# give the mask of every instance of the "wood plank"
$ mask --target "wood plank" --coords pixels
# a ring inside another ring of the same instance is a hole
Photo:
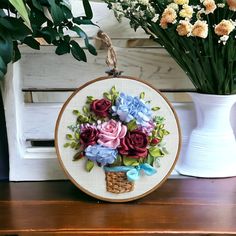
[[[24,116],[23,123],[24,131],[23,131],[25,139],[30,140],[34,139],[39,140],[50,140],[54,139],[54,130],[57,117],[62,106],[62,103],[33,103],[31,104],[25,104],[24,111]],[[195,123],[195,119],[193,115],[193,103],[173,103],[174,107],[175,107],[178,114],[181,114],[181,118],[180,122],[182,125],[182,129],[184,129],[183,133],[189,133],[193,127]],[[190,120],[189,117],[193,117]]]
[[[2,191],[0,198],[0,234],[33,233],[63,234],[62,235],[68,234],[72,235],[76,233],[83,235],[97,234],[104,235],[114,234],[115,235],[136,235],[177,234],[203,235],[210,234],[236,234],[236,196],[234,190],[236,186],[236,178],[229,178],[227,179],[191,179],[169,180],[158,189],[144,198],[133,202],[115,204],[102,202],[87,196],[69,182],[8,183],[0,183],[0,187]]]
[[[64,103],[69,97],[72,93],[73,92],[63,91],[49,91],[51,92],[45,91],[36,91],[32,92],[26,91],[28,92],[24,92],[25,96],[25,103]],[[167,97],[169,101],[174,102],[190,102],[191,100],[190,96],[186,93],[178,92],[172,92],[164,93],[166,92],[162,93]]]
[[[65,55],[62,57],[55,55],[53,51],[56,49],[52,46],[44,46],[48,49],[40,52],[31,51],[26,53],[22,52],[22,58],[20,62],[21,68],[21,73],[23,80],[23,90],[32,89],[46,89],[59,88],[57,89],[75,88],[80,86],[86,82],[102,76],[104,75],[107,68],[105,64],[106,52],[105,50],[98,51],[98,56],[95,57],[88,54],[88,63],[78,62],[70,55]],[[129,75],[143,79],[160,89],[192,89],[193,87],[190,81],[184,73],[164,49],[158,48],[154,49],[148,48],[133,48],[129,49],[125,48],[117,48],[118,62],[118,66],[119,70],[124,71],[124,75]]]

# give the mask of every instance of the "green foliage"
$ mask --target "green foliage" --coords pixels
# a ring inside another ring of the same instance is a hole
[[[86,62],[87,58],[83,48],[74,40],[72,40],[70,36],[65,33],[68,29],[76,32],[78,36],[84,40],[85,46],[92,55],[97,55],[96,49],[89,43],[88,35],[79,27],[82,25],[95,25],[91,20],[93,16],[92,10],[88,0],[83,0],[83,4],[85,15],[81,16],[73,16],[70,4],[65,0],[1,0],[0,3],[0,79],[3,78],[7,70],[7,63],[14,62],[21,58],[21,54],[18,48],[19,45],[24,44],[34,49],[38,50],[40,49],[40,45],[36,38],[42,38],[49,44],[55,45],[56,47],[55,54],[62,55],[70,52],[76,60]]]
[[[86,165],[85,167],[86,171],[90,172],[93,168],[94,166],[94,162],[89,160],[87,160]]]
[[[139,159],[130,158],[128,157],[124,157],[123,160],[124,165],[127,166],[138,166],[139,164]]]

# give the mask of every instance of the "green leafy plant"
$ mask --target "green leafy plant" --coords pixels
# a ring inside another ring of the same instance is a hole
[[[74,31],[79,37],[84,39],[85,46],[91,54],[96,55],[96,50],[90,43],[87,34],[81,29],[81,25],[95,25],[91,20],[93,16],[92,10],[88,0],[82,0],[85,14],[84,16],[74,16],[72,13],[70,4],[68,0],[1,0],[0,3],[0,79],[3,78],[7,70],[7,64],[19,60],[21,55],[18,45],[25,44],[34,49],[40,50],[40,44],[37,39],[42,38],[48,43],[56,46],[55,54],[62,55],[70,52],[76,60],[87,62],[87,59],[84,50],[78,43],[69,36],[68,30]]]
[[[218,94],[223,95],[232,94],[236,94],[236,23],[236,5],[235,0],[137,0],[133,1],[129,0],[105,0],[109,8],[113,10],[118,20],[124,17],[129,18],[131,27],[135,29],[141,27],[156,41],[164,47],[180,66],[190,79],[198,92],[209,94]]]

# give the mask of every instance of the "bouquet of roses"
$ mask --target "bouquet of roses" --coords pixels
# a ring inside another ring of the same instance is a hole
[[[236,93],[236,4],[236,0],[104,0],[108,5],[109,8],[113,10],[118,20],[126,16],[130,21],[130,26],[136,29],[141,26],[153,39],[163,46],[184,71],[192,82],[198,92],[209,94],[217,94],[224,95]]]
[[[76,123],[67,127],[73,132],[65,136],[69,141],[63,146],[70,147],[77,150],[73,160],[78,160],[82,158],[86,159],[85,169],[89,172],[97,165],[104,168],[106,175],[108,191],[118,193],[130,191],[133,189],[133,181],[139,178],[140,174],[152,175],[156,173],[156,167],[158,167],[158,160],[168,153],[165,146],[164,137],[170,133],[164,127],[164,117],[156,115],[160,107],[150,107],[150,101],[144,101],[145,93],[143,92],[138,96],[129,95],[122,92],[118,92],[114,86],[110,91],[103,94],[103,98],[97,99],[89,95],[86,102],[81,111],[75,110],[73,111],[77,118]],[[124,188],[120,187],[116,184],[110,181],[118,181],[121,186],[123,181]]]

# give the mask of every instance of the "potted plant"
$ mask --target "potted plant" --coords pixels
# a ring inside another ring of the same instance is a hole
[[[94,25],[91,20],[93,16],[93,14],[88,0],[83,0],[85,15],[83,16],[73,16],[69,2],[65,0],[2,0],[0,3],[0,79],[3,78],[7,70],[8,63],[18,61],[21,55],[18,46],[22,44],[25,44],[34,49],[40,50],[40,45],[38,38],[44,39],[48,44],[52,44],[56,46],[56,54],[60,55],[70,53],[78,60],[86,61],[86,54],[79,44],[69,36],[68,31],[69,30],[76,32],[78,36],[84,39],[85,45],[88,50],[91,54],[96,55],[96,50],[89,42],[88,37],[84,31],[79,27],[82,25]]]
[[[236,101],[236,28],[236,0],[137,0],[133,1],[127,0],[105,0],[109,8],[113,10],[118,20],[124,17],[130,19],[130,26],[136,30],[138,27],[142,27],[154,40],[164,47],[186,73],[196,89],[197,93],[192,93],[192,97],[196,107],[198,125],[192,132],[187,150],[186,156],[179,165],[179,172],[186,175],[205,177],[223,177],[236,175],[236,148],[235,137],[229,121],[230,113],[231,108]]]
[[[39,50],[40,46],[39,40],[43,39],[49,44],[56,45],[55,54],[62,55],[70,52],[76,60],[87,62],[86,55],[84,49],[73,39],[69,36],[68,31],[75,31],[79,37],[84,39],[85,46],[91,54],[96,55],[96,50],[89,42],[88,35],[81,29],[81,25],[94,25],[92,21],[93,14],[88,0],[83,0],[83,5],[85,14],[82,16],[74,16],[72,13],[69,1],[65,0],[1,0],[0,3],[0,80],[3,79],[7,71],[8,64],[15,62],[20,59],[21,55],[18,46],[24,44],[34,49]],[[5,150],[6,146],[5,142],[1,142],[2,147],[0,147],[0,150]],[[3,107],[1,107],[1,119],[4,120],[4,116]],[[1,137],[5,137],[5,130],[1,129]]]

